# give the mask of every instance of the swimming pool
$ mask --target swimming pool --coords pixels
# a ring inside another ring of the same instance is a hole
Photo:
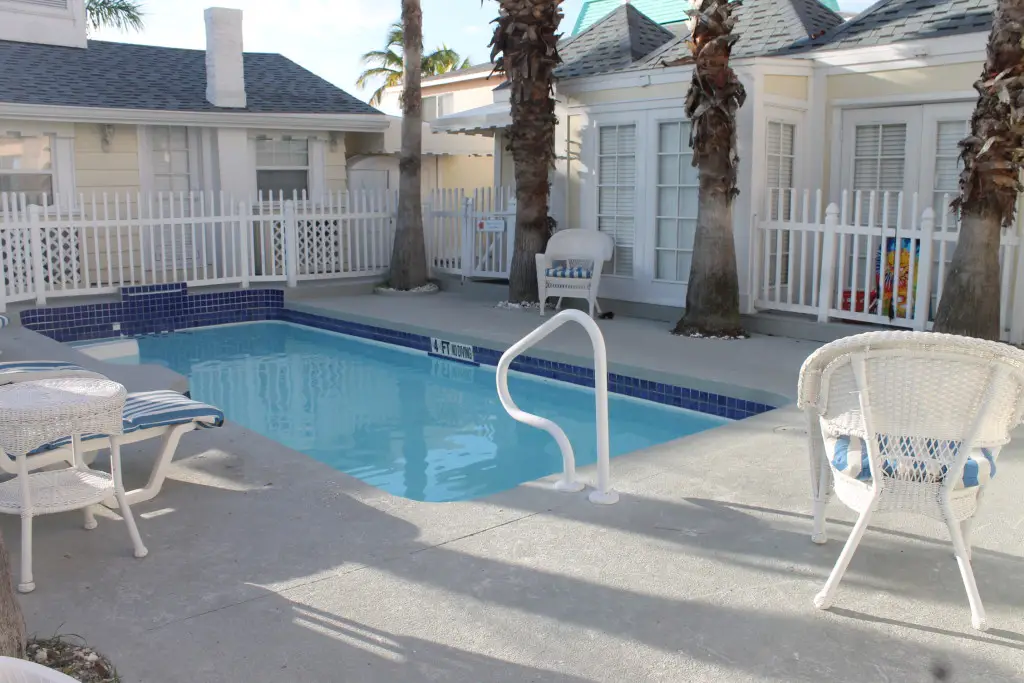
[[[189,377],[192,397],[224,409],[227,417],[263,435],[392,494],[420,501],[441,502],[479,498],[561,471],[561,454],[550,435],[512,420],[500,405],[495,387],[494,368],[465,365],[398,348],[286,322],[273,321],[204,328],[138,338],[138,362],[163,365]],[[521,409],[554,419],[568,434],[580,466],[594,463],[596,446],[593,390],[512,372],[509,391]],[[615,395],[609,399],[611,455],[619,455],[725,424],[727,419]]]

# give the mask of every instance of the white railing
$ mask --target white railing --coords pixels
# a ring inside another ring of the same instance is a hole
[[[946,209],[937,218],[934,209],[915,195],[907,197],[901,192],[843,192],[840,202],[823,207],[822,192],[778,190],[772,192],[772,203],[756,226],[751,277],[754,308],[814,315],[819,321],[840,320],[925,330],[931,329],[949,264],[960,229],[954,216]],[[1024,255],[1017,230],[1004,229],[1000,248],[1001,318],[1004,339],[1017,343],[1024,342],[1024,294],[1017,295],[1017,284],[1024,276]],[[947,208],[952,197],[945,194],[938,206]]]
[[[516,208],[515,189],[511,187],[488,188],[469,191],[458,189],[435,190],[429,193],[424,202],[424,220],[428,246],[428,256],[431,267],[436,271],[461,275],[465,277],[508,277],[513,247]]]
[[[113,293],[125,286],[185,282],[191,286],[284,282],[293,287],[300,281],[334,278],[377,277],[388,273],[394,236],[397,193],[385,189],[330,193],[315,201],[294,193],[290,199],[279,193],[242,200],[208,192],[154,193],[101,193],[30,204],[26,195],[0,193],[0,256],[5,286],[0,289],[0,311],[11,301],[35,300],[42,305],[48,298]],[[475,191],[451,190],[432,192],[425,206],[424,221],[431,269],[474,277],[507,277],[514,224],[514,194],[507,188],[483,188]],[[506,231],[477,230],[479,220],[498,218],[509,224]]]
[[[595,386],[597,445],[597,487],[589,496],[590,501],[597,504],[613,504],[618,501],[618,494],[610,488],[610,455],[608,413],[608,376],[606,347],[602,333],[593,319],[581,311],[569,309],[561,312],[541,325],[507,350],[499,360],[496,371],[497,392],[502,405],[512,418],[527,425],[546,431],[554,438],[560,449],[563,461],[563,476],[555,485],[556,490],[575,492],[583,489],[584,485],[576,479],[574,451],[568,437],[554,421],[520,410],[512,399],[508,387],[508,372],[513,360],[526,350],[536,344],[565,323],[575,321],[582,325],[590,337],[593,348],[595,363]]]

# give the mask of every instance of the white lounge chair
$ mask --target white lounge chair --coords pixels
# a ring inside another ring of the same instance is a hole
[[[159,493],[182,435],[197,428],[208,428],[220,426],[224,420],[223,412],[214,407],[191,399],[177,392],[167,390],[129,393],[126,399],[123,418],[123,435],[116,437],[120,447],[156,438],[162,438],[161,450],[152,468],[148,482],[144,487],[126,492],[126,498],[129,505],[150,500]],[[69,376],[104,377],[74,364],[57,361],[0,362],[0,385],[10,382]],[[34,452],[29,458],[30,468],[34,470],[57,464],[74,463],[70,437],[53,442]],[[103,435],[84,435],[82,439],[83,460],[90,465],[99,451],[111,448],[110,438]],[[0,470],[17,475],[16,463],[8,457],[0,457]]]
[[[558,296],[557,311],[561,306],[562,297],[587,299],[589,305],[589,312],[592,318],[596,310],[601,312],[597,299],[603,263],[612,259],[614,250],[614,241],[612,237],[596,230],[580,229],[567,229],[556,232],[550,239],[545,253],[536,255],[540,309],[540,315],[544,317],[546,297]]]
[[[937,519],[947,524],[971,608],[973,627],[984,631],[988,626],[971,565],[971,525],[990,480],[995,476],[997,457],[1024,413],[1024,352],[1007,345],[957,336],[918,332],[875,332],[849,337],[822,347],[805,361],[800,376],[798,404],[809,417],[815,542],[825,543],[825,508],[833,488],[838,498],[860,515],[823,589],[815,598],[816,607],[827,609],[874,513],[919,514]]]
[[[76,679],[70,677],[60,672],[33,662],[9,657],[0,657],[0,683],[76,683]]]

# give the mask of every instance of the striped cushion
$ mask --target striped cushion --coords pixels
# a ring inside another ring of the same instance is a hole
[[[13,361],[0,363],[0,385],[60,377],[74,377],[105,378],[100,374],[89,371],[75,364],[62,361]]]
[[[548,277],[579,279],[590,279],[593,275],[592,269],[581,267],[571,267],[564,265],[557,265],[546,269],[545,274]]]
[[[855,436],[839,436],[825,438],[826,452],[831,453],[831,462],[835,471],[843,475],[865,482],[872,480],[869,457],[862,440]],[[987,484],[996,474],[996,458],[989,449],[975,449],[968,458],[965,464],[963,474],[953,488],[962,489]],[[946,472],[946,467],[936,462],[933,467],[920,459],[913,467],[925,469],[924,480],[938,483],[942,481]],[[883,462],[883,469],[887,475],[894,476],[899,465],[887,460]],[[939,447],[941,442],[935,441],[929,443],[929,450],[933,451]],[[951,449],[956,447],[955,443],[949,443]],[[880,440],[886,439],[885,435],[879,435]]]
[[[168,390],[132,393],[127,396],[123,413],[123,433],[128,434],[147,429],[195,422],[200,428],[210,428],[222,426],[225,417],[221,410],[203,403],[188,398],[179,393]],[[71,443],[71,437],[63,437],[32,452],[37,453],[62,447]],[[83,440],[100,438],[105,435],[93,434],[82,435]]]

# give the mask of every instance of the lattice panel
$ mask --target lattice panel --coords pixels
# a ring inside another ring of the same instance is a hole
[[[299,249],[299,272],[303,274],[327,274],[337,272],[341,269],[339,231],[339,221],[335,219],[309,219],[297,221]]]
[[[31,271],[31,255],[29,229],[6,229],[0,232],[0,251],[3,255],[4,280],[9,295],[30,290],[32,284]]]
[[[75,283],[80,271],[80,265],[79,229],[70,227],[55,227],[49,229],[42,242],[42,249],[44,268],[44,280],[51,285]]]

